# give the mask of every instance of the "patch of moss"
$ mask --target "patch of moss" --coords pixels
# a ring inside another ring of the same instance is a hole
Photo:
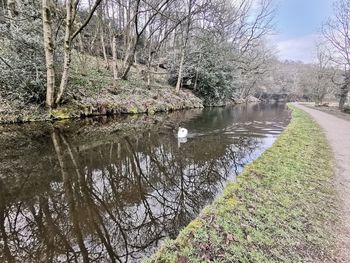
[[[133,114],[137,114],[138,112],[138,111],[137,107],[134,106],[128,109],[128,113]]]
[[[63,108],[59,108],[51,110],[51,118],[55,120],[60,120],[72,118],[74,114],[74,110],[69,108],[65,108],[61,107]]]
[[[181,232],[176,240],[166,241],[159,251],[145,262],[301,262],[336,262],[335,252],[337,241],[331,226],[338,224],[337,203],[335,191],[332,184],[333,168],[333,160],[324,135],[316,123],[304,112],[291,106],[292,110],[292,120],[288,127],[276,141],[273,146],[255,161],[246,167],[235,183],[229,183],[220,197],[212,204],[205,208],[201,214]]]
[[[150,115],[154,115],[156,112],[156,110],[152,108],[151,108],[147,110],[147,113]]]

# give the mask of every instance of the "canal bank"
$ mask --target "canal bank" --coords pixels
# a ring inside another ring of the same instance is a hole
[[[118,115],[123,114],[136,114],[145,113],[152,115],[157,112],[167,112],[188,109],[203,108],[203,101],[188,90],[181,90],[178,94],[170,87],[154,87],[150,88],[133,86],[129,86],[125,87],[121,86],[116,91],[106,88],[101,89],[100,91],[86,94],[87,90],[74,95],[58,107],[48,111],[43,105],[30,103],[24,104],[19,103],[13,100],[5,100],[0,97],[0,124],[9,123],[19,123],[41,121],[51,121],[67,119],[75,119],[89,117]]]
[[[333,173],[332,157],[324,135],[314,121],[303,111],[292,106],[292,120],[288,127],[269,150],[265,152],[261,157],[246,167],[235,183],[229,183],[222,194],[213,204],[206,207],[199,216],[183,229],[175,240],[167,241],[157,253],[145,262],[196,262],[209,261],[232,262],[334,262],[338,261],[337,240],[333,231],[335,226],[339,224],[338,209],[338,202],[332,181]]]
[[[156,113],[167,113],[180,110],[199,109],[206,107],[222,107],[250,103],[254,104],[260,102],[260,100],[252,96],[242,99],[236,99],[232,98],[220,103],[211,105],[206,105],[203,98],[189,89],[182,89],[178,92],[172,87],[163,83],[163,85],[155,85],[151,87],[145,86],[143,82],[131,81],[126,82],[120,81],[120,86],[116,89],[101,87],[92,91],[87,87],[82,87],[74,92],[70,92],[66,97],[62,104],[57,107],[50,110],[46,109],[43,104],[25,102],[2,97],[0,93],[0,124],[8,124],[44,121],[54,121],[70,119],[84,119],[87,117],[110,116],[133,115],[142,114],[153,115]]]

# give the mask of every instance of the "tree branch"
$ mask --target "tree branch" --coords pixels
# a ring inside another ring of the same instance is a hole
[[[94,13],[99,5],[102,1],[103,0],[96,0],[94,5],[91,10],[88,16],[81,26],[74,32],[70,40],[72,42],[79,33],[87,26],[91,19]]]

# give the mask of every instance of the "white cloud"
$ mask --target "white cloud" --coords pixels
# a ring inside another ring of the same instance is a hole
[[[301,61],[305,63],[315,62],[316,43],[320,36],[316,34],[311,34],[313,35],[308,35],[296,38],[287,39],[281,40],[276,39],[278,38],[271,38],[270,41],[277,48],[278,52],[278,57],[282,60],[287,60]]]

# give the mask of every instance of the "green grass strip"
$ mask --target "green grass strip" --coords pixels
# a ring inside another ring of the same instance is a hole
[[[199,216],[180,232],[176,240],[167,241],[147,262],[332,262],[336,261],[335,254],[336,241],[335,234],[331,232],[332,226],[338,222],[336,193],[332,185],[333,169],[333,160],[324,135],[318,126],[306,113],[290,105],[292,112],[292,120],[286,129],[275,142],[273,146],[254,162],[247,166],[236,182],[229,183],[220,197],[212,204],[206,207]]]

